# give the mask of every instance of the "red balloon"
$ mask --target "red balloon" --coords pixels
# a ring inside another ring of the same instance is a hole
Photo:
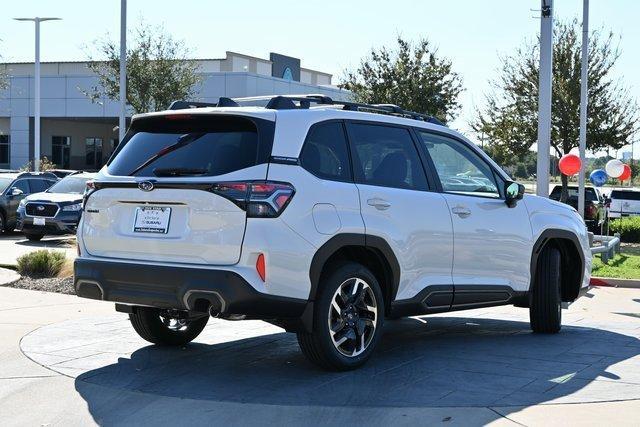
[[[560,170],[564,175],[571,176],[575,175],[579,172],[581,167],[581,163],[580,159],[577,155],[573,154],[565,154],[560,160],[558,165]]]
[[[621,176],[620,174],[619,180],[622,181],[629,180],[627,179],[631,178],[631,169],[629,165],[625,164],[624,165],[624,170],[622,174]]]

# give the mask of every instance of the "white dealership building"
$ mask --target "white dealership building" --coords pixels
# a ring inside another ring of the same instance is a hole
[[[104,164],[117,144],[118,133],[117,129],[119,108],[118,102],[107,98],[92,100],[85,94],[98,85],[98,78],[87,66],[87,62],[47,62],[41,64],[41,156],[49,158],[60,168],[93,170],[98,169]],[[349,93],[332,86],[332,74],[301,68],[299,59],[271,52],[269,60],[231,52],[227,52],[224,59],[197,59],[202,79],[198,86],[193,101],[216,102],[220,96],[239,97],[276,94],[322,93],[337,99],[345,99]],[[6,63],[0,65],[0,70],[8,75],[8,87],[0,92],[0,168],[19,168],[33,159],[34,147],[34,63]]]

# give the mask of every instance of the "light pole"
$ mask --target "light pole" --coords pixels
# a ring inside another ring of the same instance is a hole
[[[34,85],[35,89],[34,100],[34,170],[39,172],[40,166],[40,84],[40,22],[55,20],[59,20],[62,18],[44,17],[46,18],[36,17],[34,18],[13,18],[17,21],[30,21],[35,23],[35,68]]]
[[[120,114],[119,115],[119,142],[123,141],[126,130],[126,0],[121,0],[121,11],[120,34],[120,64],[119,87]]]
[[[539,83],[538,116],[537,165],[537,179],[536,192],[538,196],[545,197],[549,197],[549,176],[551,125],[552,68],[553,38],[553,0],[541,0],[541,21]]]
[[[579,141],[579,151],[581,163],[581,167],[579,172],[578,205],[578,213],[584,218],[585,198],[585,165],[586,161],[585,157],[586,145],[588,95],[587,91],[588,87],[588,42],[589,38],[588,31],[589,5],[589,0],[583,0],[582,44],[581,59],[581,83],[580,106]]]

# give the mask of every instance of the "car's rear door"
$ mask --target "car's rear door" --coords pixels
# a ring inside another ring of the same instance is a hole
[[[427,301],[429,308],[436,310],[449,310],[452,298],[452,282],[453,242],[451,216],[442,195],[431,190],[410,129],[403,127],[367,122],[347,122],[355,180],[359,193],[362,215],[367,235],[381,238],[390,245],[401,267],[400,283],[395,298],[400,301],[427,295],[420,293],[429,289],[439,292]]]
[[[509,288],[514,291],[527,291],[530,279],[530,263],[532,247],[532,233],[527,208],[522,201],[514,207],[508,207],[505,203],[503,193],[504,182],[478,152],[465,142],[443,134],[420,129],[416,131],[441,183],[442,194],[452,214],[454,241],[453,281],[455,288],[454,306],[482,303],[494,303],[503,298],[508,299]]]
[[[118,151],[95,182],[96,190],[89,195],[84,210],[81,235],[88,254],[96,257],[212,265],[229,265],[237,263],[240,257],[247,215],[242,202],[247,194],[247,182],[266,179],[268,159],[273,138],[273,122],[262,119],[221,115],[205,116],[182,115],[161,117],[133,126],[132,134],[118,147]]]

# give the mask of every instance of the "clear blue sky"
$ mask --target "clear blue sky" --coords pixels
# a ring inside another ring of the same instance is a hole
[[[422,0],[396,0],[392,1],[364,0],[283,1],[161,0],[129,0],[128,22],[133,26],[141,19],[153,24],[161,24],[176,38],[183,39],[197,57],[223,57],[225,51],[229,50],[266,58],[271,51],[301,57],[303,66],[334,73],[334,84],[338,82],[345,68],[354,67],[372,46],[391,45],[398,33],[412,40],[426,35],[438,48],[441,54],[452,58],[455,70],[463,76],[465,91],[462,97],[463,111],[453,126],[467,131],[466,124],[488,89],[488,81],[499,67],[499,55],[510,53],[525,40],[534,38],[539,29],[539,22],[533,9],[539,9],[539,0]],[[30,0],[4,2],[0,19],[0,53],[4,61],[31,61],[33,57],[33,24],[14,22],[11,17],[51,16],[62,17],[63,21],[42,24],[42,60],[85,60],[84,48],[97,38],[109,34],[115,38],[119,30],[119,0]],[[621,36],[622,55],[615,72],[622,77],[636,99],[640,98],[640,2],[635,0],[591,0],[591,28],[603,26]],[[581,16],[582,0],[555,0],[555,17],[568,19]]]

